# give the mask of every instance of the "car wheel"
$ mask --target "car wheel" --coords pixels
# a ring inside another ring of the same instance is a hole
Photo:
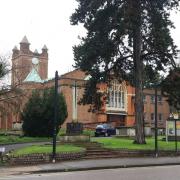
[[[105,133],[104,136],[107,137],[108,135],[108,133]]]

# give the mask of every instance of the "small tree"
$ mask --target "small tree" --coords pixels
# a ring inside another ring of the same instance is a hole
[[[8,66],[8,62],[6,58],[7,57],[1,56],[0,57],[0,81],[3,77],[4,79],[4,76],[8,74],[9,70]]]
[[[23,128],[24,135],[29,136],[35,136],[48,137],[52,136],[53,130],[54,109],[54,89],[49,89],[51,90],[43,90],[43,92],[35,90],[32,94],[32,95],[29,100],[25,106],[22,114],[21,115],[23,123],[22,129]],[[57,134],[60,129],[60,127],[64,122],[67,116],[67,107],[64,96],[62,94],[58,94],[58,105],[57,110],[58,108],[57,119],[57,125],[56,123],[57,132]]]

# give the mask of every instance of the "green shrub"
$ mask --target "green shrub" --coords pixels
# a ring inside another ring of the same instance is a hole
[[[62,136],[66,135],[66,129],[61,128],[58,134],[58,136]]]
[[[83,131],[83,135],[87,135],[91,137],[95,136],[94,135],[94,132],[96,131],[92,130],[84,129]]]
[[[23,123],[22,127],[25,136],[37,137],[48,137],[52,136],[53,132],[54,109],[54,98],[55,92],[54,94],[54,89],[50,89],[46,90],[38,91],[37,90],[32,93],[32,95],[29,100],[25,106],[21,116]],[[64,96],[62,94],[58,94],[57,101],[58,101],[57,112],[57,121],[56,125],[57,133],[59,132],[59,128],[64,122],[67,116],[67,107]]]

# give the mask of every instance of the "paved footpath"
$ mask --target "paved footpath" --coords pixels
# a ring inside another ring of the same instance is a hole
[[[38,173],[58,172],[77,171],[85,170],[102,169],[109,169],[118,168],[135,167],[154,166],[175,165],[180,165],[180,157],[163,157],[153,158],[149,157],[147,158],[118,158],[106,159],[86,160],[80,160],[72,161],[60,162],[56,163],[30,166],[26,166],[8,167],[0,167],[0,177],[11,175],[25,174]]]
[[[14,144],[0,145],[0,147],[5,147],[5,151],[6,153],[10,151],[18,149],[29,146],[36,145],[46,144],[50,142],[32,142],[30,143],[24,143]]]

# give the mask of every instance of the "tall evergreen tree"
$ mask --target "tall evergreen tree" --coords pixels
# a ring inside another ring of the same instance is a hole
[[[147,68],[150,76],[155,72],[164,70],[165,67],[174,65],[174,59],[177,55],[177,51],[170,33],[170,28],[173,28],[173,24],[170,19],[170,11],[179,7],[179,0],[76,0],[78,3],[78,7],[72,15],[71,18],[71,22],[74,26],[81,22],[87,31],[87,35],[81,39],[81,43],[78,45],[73,47],[74,51],[75,67],[79,68],[91,75],[91,78],[87,84],[85,94],[83,100],[84,103],[96,103],[97,99],[96,98],[97,93],[96,84],[100,82],[108,82],[110,76],[113,71],[113,76],[120,80],[127,80],[133,83],[135,87],[135,110],[136,132],[136,137],[135,142],[141,144],[145,143],[143,123],[143,70]]]

